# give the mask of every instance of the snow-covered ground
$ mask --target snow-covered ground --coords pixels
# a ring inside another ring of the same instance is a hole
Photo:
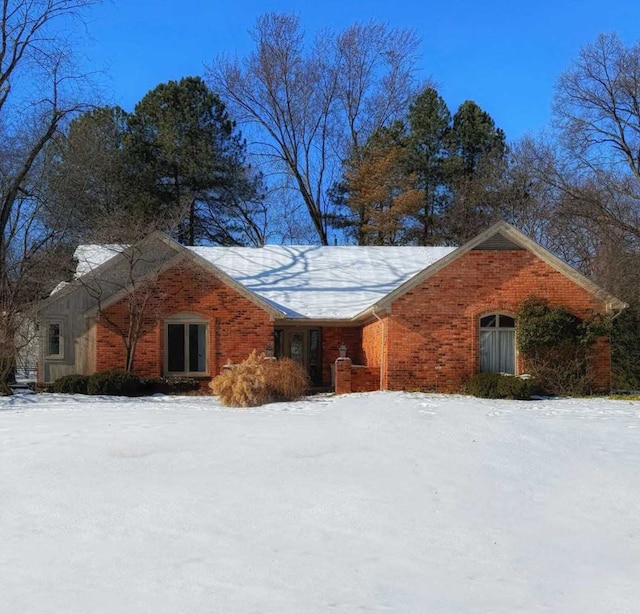
[[[600,399],[521,402],[483,401],[465,397],[395,393],[323,397],[251,410],[222,409],[213,398],[92,399],[78,396],[26,395],[0,399],[0,613],[259,613],[302,614],[331,612],[492,613],[511,612],[616,613],[640,611],[640,403]]]

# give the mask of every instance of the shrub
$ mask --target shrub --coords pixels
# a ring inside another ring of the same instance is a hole
[[[498,381],[501,376],[499,373],[477,373],[467,382],[466,389],[467,393],[473,396],[484,398],[498,398]]]
[[[542,299],[530,298],[523,303],[518,311],[516,320],[518,324],[518,346],[520,351],[526,354],[534,353],[538,351],[564,344],[572,344],[577,341],[582,322],[563,306],[549,307]]]
[[[558,306],[552,307],[540,299],[530,298],[523,303],[517,313],[517,332],[518,346],[528,370],[535,378],[541,389],[548,393],[556,395],[583,395],[593,392],[594,384],[589,366],[590,350],[598,337],[608,334],[610,323],[604,316],[593,315],[583,321],[563,307]]]
[[[52,391],[56,393],[79,394],[87,394],[88,377],[83,375],[75,374],[64,376],[55,381],[52,386]]]
[[[195,378],[183,376],[169,376],[165,377],[146,378],[143,382],[146,394],[162,393],[170,395],[175,394],[184,394],[195,391],[200,389],[199,381]]]
[[[269,360],[265,361],[267,384],[271,392],[271,400],[276,401],[289,401],[297,399],[304,395],[307,391],[309,387],[309,380],[307,372],[302,365],[294,360],[287,358],[283,358],[278,360]]]
[[[93,395],[137,396],[139,396],[145,392],[145,382],[136,375],[127,371],[119,370],[110,370],[108,371],[102,371],[89,376],[87,384],[87,393]]]
[[[268,392],[266,382],[264,358],[253,351],[247,359],[240,364],[227,367],[217,376],[212,381],[210,385],[212,392],[220,397],[223,404],[236,407],[250,407],[265,404],[268,400]]]
[[[480,398],[501,399],[515,399],[526,400],[530,398],[532,393],[534,385],[532,379],[524,379],[516,376],[497,373],[477,373],[467,383],[467,392],[472,395]]]
[[[498,398],[509,399],[526,400],[530,399],[533,393],[534,383],[532,379],[524,379],[516,376],[506,375],[501,375],[497,385]]]
[[[219,396],[223,404],[236,407],[252,407],[275,401],[288,401],[297,399],[305,393],[309,384],[307,375],[303,367],[291,359],[272,360],[266,359],[263,354],[259,354],[254,350],[246,360],[239,364],[224,369],[222,373],[212,380],[210,386],[213,393]]]
[[[612,387],[616,390],[640,390],[640,308],[636,305],[627,308],[613,320],[612,341]]]
[[[196,378],[183,376],[181,377],[175,376],[173,377],[169,377],[161,378],[164,380],[168,394],[182,394],[200,390],[200,383]]]

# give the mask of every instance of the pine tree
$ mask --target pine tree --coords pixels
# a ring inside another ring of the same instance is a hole
[[[441,239],[440,220],[447,207],[451,197],[448,182],[449,168],[447,163],[451,153],[452,136],[451,115],[445,102],[435,89],[427,88],[418,95],[409,107],[410,145],[410,169],[419,177],[419,185],[424,193],[424,203],[416,215],[416,226],[412,231],[415,241],[421,244],[439,243]]]
[[[189,246],[204,241],[222,244],[262,243],[264,239],[264,227],[255,217],[265,212],[260,200],[261,177],[246,166],[245,144],[220,99],[196,76],[160,85],[146,95],[136,106],[130,121],[131,130],[129,147],[140,168],[139,175],[145,179],[148,192],[152,195],[159,212],[171,211],[181,219],[178,231],[178,239]]]
[[[424,201],[424,191],[416,187],[418,177],[409,171],[408,162],[408,141],[402,124],[398,122],[389,128],[383,128],[374,133],[356,157],[349,162],[345,174],[346,203],[356,219],[356,237],[359,245],[395,245],[407,243],[409,239],[407,219],[416,214]]]

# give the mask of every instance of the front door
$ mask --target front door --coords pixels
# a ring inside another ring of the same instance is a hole
[[[318,385],[322,384],[322,376],[320,358],[320,329],[285,329],[281,332],[283,341],[282,346],[281,355],[292,359],[300,363],[308,373],[313,384]]]
[[[308,370],[308,337],[309,331],[304,329],[297,330],[285,330],[284,355],[298,362]]]

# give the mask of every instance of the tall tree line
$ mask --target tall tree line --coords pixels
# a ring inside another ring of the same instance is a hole
[[[76,19],[92,0],[14,1],[0,16],[0,36],[7,43],[0,52],[0,387],[6,391],[6,381],[19,349],[23,321],[67,270],[75,241],[130,242],[159,227],[186,244],[261,245],[272,235],[285,240],[303,237],[326,245],[335,236],[360,244],[460,244],[498,218],[506,219],[630,303],[630,308],[616,320],[620,332],[617,352],[630,365],[640,365],[640,74],[640,43],[625,45],[614,35],[602,35],[585,47],[557,83],[553,127],[544,137],[529,137],[507,144],[505,135],[481,106],[468,100],[452,112],[435,87],[415,80],[418,40],[414,32],[370,22],[351,26],[339,32],[324,31],[310,41],[296,17],[273,12],[260,16],[252,33],[255,48],[244,58],[217,57],[207,68],[204,78],[189,77],[154,87],[130,113],[118,107],[89,107],[90,93],[80,91],[66,38],[56,36],[55,24]],[[627,368],[627,386],[640,387],[640,369]],[[39,96],[24,86],[36,82]]]
[[[13,0],[2,3],[0,14],[0,394],[10,393],[8,383],[20,352],[33,341],[33,317],[39,299],[49,291],[68,260],[69,254],[65,247],[65,218],[57,215],[44,189],[50,159],[48,145],[62,132],[70,118],[87,108],[84,87],[86,80],[73,64],[73,54],[66,37],[56,35],[63,25],[74,33],[85,9],[96,2],[89,0]]]
[[[332,206],[328,191],[339,175],[342,159],[352,151],[357,151],[374,132],[403,114],[417,87],[414,77],[418,39],[414,31],[388,27],[374,22],[353,25],[340,32],[324,31],[308,42],[298,18],[290,14],[268,13],[259,18],[251,33],[255,48],[244,58],[218,57],[207,68],[206,77],[213,90],[218,92],[235,116],[251,133],[254,153],[272,176],[281,175],[280,185],[291,189],[304,205],[308,220],[318,242],[328,245]]]
[[[596,40],[584,46],[572,64],[559,78],[554,99],[552,130],[544,137],[523,139],[514,150],[509,170],[519,189],[519,196],[512,210],[513,220],[620,298],[628,302],[629,307],[615,318],[613,330],[614,385],[623,388],[640,389],[640,206],[640,41],[626,46],[615,34],[600,34]]]
[[[436,244],[464,242],[500,214],[503,199],[507,197],[505,180],[507,148],[503,131],[497,128],[493,119],[474,102],[466,100],[452,116],[443,98],[430,86],[421,92],[408,105],[406,116],[376,130],[361,148],[353,150],[343,164],[343,178],[331,189],[334,200],[344,210],[335,214],[334,223],[345,228],[359,244]]]

